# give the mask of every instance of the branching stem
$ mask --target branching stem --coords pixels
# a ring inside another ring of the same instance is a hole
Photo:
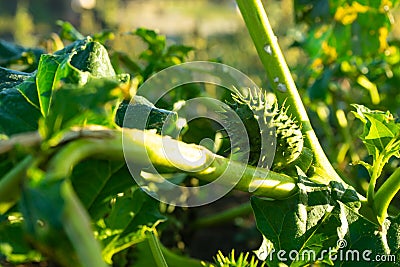
[[[212,182],[219,178],[223,174],[227,176],[237,177],[242,171],[243,174],[234,186],[236,189],[247,192],[256,188],[253,194],[276,199],[282,199],[290,196],[297,191],[295,179],[289,176],[254,167],[222,157],[213,153],[201,146],[189,144],[149,132],[131,129],[133,130],[126,130],[130,134],[124,134],[120,131],[116,130],[112,137],[97,139],[90,138],[73,141],[61,149],[49,162],[48,175],[49,179],[62,179],[68,176],[75,165],[86,158],[93,157],[111,160],[125,160],[133,162],[140,165],[146,165],[151,164],[156,167],[160,167],[180,172],[186,172],[195,177],[207,182]],[[184,155],[204,155],[204,160],[189,164],[182,161],[181,157],[174,157],[175,153],[180,153]],[[179,148],[179,151],[168,153],[164,152],[171,148]],[[167,148],[164,146],[168,144]]]
[[[374,198],[374,205],[378,220],[381,224],[382,224],[387,216],[387,212],[389,205],[391,201],[395,196],[398,191],[400,191],[400,168],[397,168],[378,190]]]
[[[260,59],[266,71],[269,80],[272,81],[272,86],[277,95],[278,101],[281,105],[285,100],[290,112],[302,125],[302,131],[305,137],[305,145],[312,149],[314,158],[314,169],[313,178],[318,182],[326,184],[332,181],[336,181],[344,183],[332,166],[325,154],[313,129],[302,101],[278,43],[277,37],[275,35],[270,24],[266,13],[262,4],[261,0],[236,0],[248,30],[252,38],[258,53]]]

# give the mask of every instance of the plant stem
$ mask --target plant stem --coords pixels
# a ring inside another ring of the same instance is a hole
[[[200,267],[209,266],[203,261],[202,261],[185,256],[181,255],[179,255],[171,251],[167,248],[160,242],[159,243],[160,247],[163,254],[168,264],[169,262],[170,266],[175,266],[196,267]]]
[[[194,228],[200,228],[212,226],[222,224],[228,222],[232,222],[232,220],[238,217],[247,215],[252,213],[253,212],[250,201],[245,203],[234,207],[219,213],[208,216],[204,218],[201,218],[192,223],[191,226]]]
[[[395,196],[398,191],[400,191],[400,168],[397,168],[392,174],[383,184],[378,190],[374,198],[374,205],[376,212],[378,220],[381,224],[382,224],[387,216],[387,212],[389,205],[391,201]]]
[[[6,140],[2,140],[0,143],[0,154],[6,153],[7,152],[11,150],[16,146],[18,145],[26,147],[37,146],[39,145],[42,140],[41,136],[40,135],[37,131],[33,132],[30,132],[17,134],[13,135],[10,139]]]
[[[107,265],[102,259],[101,249],[94,237],[90,225],[90,220],[86,211],[75,194],[71,185],[68,181],[63,183],[61,191],[62,196],[65,202],[63,213],[63,226],[78,256],[80,262],[83,267],[90,267],[94,266],[102,267],[106,267]]]
[[[240,178],[234,185],[236,189],[247,192],[250,190],[256,189],[253,194],[276,199],[282,199],[290,196],[297,191],[295,179],[289,176],[273,172],[266,169],[252,167],[240,162],[236,162],[212,153],[204,147],[192,144],[188,144],[149,132],[132,129],[128,130],[124,129],[125,134],[119,131],[115,131],[113,135],[107,138],[98,139],[92,138],[82,139],[70,142],[55,155],[48,164],[49,179],[62,179],[68,176],[75,165],[86,158],[93,157],[111,160],[124,160],[133,162],[139,165],[160,167],[171,170],[190,173],[190,175],[207,182],[211,182],[219,178],[223,175]],[[182,161],[182,157],[197,157],[202,154],[201,160],[192,162],[188,161]],[[176,151],[170,152],[175,148],[180,148]],[[164,152],[169,151],[168,155]],[[237,176],[242,173],[241,177]]]
[[[27,156],[16,166],[3,177],[1,178],[0,183],[0,214],[3,214],[12,207],[19,198],[20,192],[21,184],[26,175],[26,171],[33,161],[33,156]]]
[[[157,267],[168,267],[167,263],[164,257],[157,237],[156,236],[156,231],[153,229],[148,229],[150,230],[146,231],[147,240],[148,240],[151,251],[152,251],[153,257],[157,265]]]
[[[263,6],[261,0],[236,0],[248,30],[252,38],[258,53],[260,59],[266,71],[269,80],[272,81],[272,86],[277,96],[278,101],[281,105],[285,100],[291,114],[302,124],[302,131],[305,136],[305,146],[312,148],[314,159],[314,180],[327,184],[331,181],[336,181],[344,183],[330,163],[323,150],[309,120],[307,113],[285,60],[279,46],[277,38],[274,34]]]
[[[375,189],[377,179],[378,179],[381,174],[383,167],[387,162],[389,160],[390,156],[389,157],[384,153],[380,153],[373,163],[373,167],[370,181],[367,193],[367,197],[368,203],[371,207],[374,207],[374,203]],[[396,138],[394,138],[386,145],[385,150],[387,151],[391,151],[395,145],[396,143]]]
[[[373,207],[374,203],[375,192],[375,188],[376,182],[380,174],[382,167],[382,163],[384,156],[383,154],[380,154],[374,162],[371,176],[368,188],[367,195],[368,204],[372,207]]]

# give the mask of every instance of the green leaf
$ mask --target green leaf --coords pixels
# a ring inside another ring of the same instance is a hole
[[[9,136],[19,133],[33,131],[38,128],[38,121],[41,115],[39,110],[28,102],[26,100],[24,96],[15,88],[9,89],[3,89],[0,93],[0,133]]]
[[[83,44],[76,47],[77,53],[71,53],[72,57],[70,62],[71,66],[83,72],[88,72],[94,77],[100,78],[101,77],[109,77],[107,78],[115,77],[116,75],[109,58],[108,53],[104,46],[97,42],[94,42],[88,37]],[[82,41],[78,42],[79,45]]]
[[[373,162],[372,166],[369,170],[376,168],[378,178],[384,166],[392,156],[400,158],[400,123],[396,121],[392,114],[388,112],[379,111],[375,110],[371,110],[361,105],[353,104],[357,111],[352,113],[364,123],[364,130],[360,137],[360,138],[366,146],[369,154],[373,156]]]
[[[77,165],[74,169],[70,178],[73,186],[81,202],[86,209],[89,209],[93,204],[96,199],[102,192],[105,188],[108,182],[111,178],[124,164],[120,162],[111,162],[102,160],[90,159]],[[114,193],[112,196],[125,191],[121,190]],[[131,185],[134,185],[133,180],[131,177]],[[84,177],[89,177],[88,174],[90,174],[90,179]]]
[[[116,253],[133,245],[143,241],[146,237],[145,231],[142,228],[143,225],[150,227],[164,221],[165,219],[159,212],[158,207],[159,203],[154,199],[137,187],[132,194],[125,194],[116,198],[108,217],[103,220],[100,220],[97,224],[98,235],[103,244],[103,256],[107,263],[111,263],[112,256]]]
[[[365,139],[377,139],[387,137],[391,137],[389,138],[395,137],[395,132],[390,129],[382,122],[376,118],[374,117],[383,117],[381,116],[375,116],[367,114],[364,114],[365,116],[371,124],[369,131],[367,136],[365,136]]]
[[[5,69],[0,69],[4,77],[0,78],[0,88],[4,88],[0,92],[0,134],[9,135],[22,132],[31,131],[38,129],[38,121],[41,115],[47,117],[55,89],[59,89],[62,84],[71,89],[75,88],[71,84],[78,88],[90,81],[97,78],[107,77],[111,79],[116,79],[116,75],[113,69],[106,50],[101,44],[94,42],[89,37],[82,40],[77,41],[52,55],[42,55],[36,75],[15,72]],[[62,128],[52,124],[53,119],[63,117],[63,122],[65,122],[65,114],[61,113],[61,110],[52,110],[52,115],[47,126],[54,129],[45,129],[44,134],[50,134],[54,131],[56,132]],[[67,105],[76,102],[76,99],[84,99],[85,95],[90,94],[90,92],[75,92],[68,95],[69,99],[57,100],[64,103],[64,111],[68,110]],[[77,104],[74,109],[69,110],[69,116],[76,115],[81,115],[84,100]],[[111,81],[104,81],[103,83],[107,90],[117,87],[116,83],[113,86]],[[102,103],[101,97],[97,103],[93,102],[94,93],[92,96],[92,106],[83,107],[89,109]],[[18,88],[7,88],[10,86],[15,86]],[[87,122],[95,122],[93,118]],[[100,86],[101,81],[95,85]],[[105,125],[103,117],[103,122],[98,122]],[[42,113],[38,113],[38,107]],[[61,106],[57,103],[55,106]],[[110,98],[116,98],[116,96]]]
[[[117,195],[128,191],[137,186],[135,182],[126,166],[125,166],[112,173],[111,177],[107,178],[108,173],[104,175],[107,180],[105,184],[101,189],[101,190],[96,196],[92,203],[88,202],[83,202],[87,208],[90,215],[93,221],[97,221],[104,217],[109,213],[111,208],[110,204]],[[75,171],[71,178],[73,183],[78,187],[82,182],[78,182],[75,180],[81,180],[81,176],[74,175]],[[85,186],[82,190],[77,188],[77,193],[82,197],[83,201],[85,201],[84,193],[87,194],[86,190]],[[90,185],[96,188],[96,193],[100,188],[97,186]],[[114,167],[112,163],[110,170],[114,171]],[[91,200],[92,196],[86,198]],[[87,183],[91,183],[89,179]],[[101,184],[105,183],[102,180]],[[91,191],[89,188],[87,191]]]
[[[27,101],[37,109],[40,111],[40,107],[39,98],[36,85],[36,76],[33,75],[25,80],[21,83],[16,86],[16,87],[21,94],[25,97],[26,101]]]
[[[38,71],[36,77],[36,81],[41,111],[44,117],[48,115],[53,90],[58,89],[62,84],[71,83],[81,85],[85,84],[92,77],[100,78],[103,77],[115,77],[116,75],[113,69],[106,50],[100,43],[92,41],[90,37],[77,41],[64,49],[56,52],[54,55],[42,55],[39,64]]]
[[[49,108],[52,91],[56,86],[57,88],[55,77],[59,64],[56,57],[52,55],[42,55],[39,62],[38,71],[36,78],[36,82],[38,95],[39,99],[41,112],[43,116],[47,116]]]
[[[34,83],[34,78],[33,74],[15,71],[8,69],[0,68],[0,134],[7,135],[12,135],[18,133],[36,130],[39,117],[40,117],[40,113],[38,113],[38,106],[31,102],[27,101],[27,96],[36,96],[36,89]],[[20,90],[20,88],[24,88],[24,90]]]
[[[67,84],[53,92],[49,115],[45,118],[41,120],[41,125],[40,130],[43,136],[47,139],[53,138],[52,143],[53,145],[60,141],[64,131],[74,126],[81,126],[93,124],[101,125],[110,127],[114,127],[114,118],[113,111],[115,104],[111,103],[116,101],[121,94],[121,90],[118,82],[114,80],[93,78],[86,84],[82,86]]]
[[[157,108],[150,102],[145,98],[141,96],[135,95],[131,102],[124,101],[120,104],[116,113],[115,121],[120,127],[140,129],[142,130],[147,129],[156,129],[158,134],[166,135],[175,133],[180,130],[177,127],[177,113],[172,111]]]
[[[144,81],[152,75],[152,74],[170,66],[182,63],[189,52],[194,49],[187,46],[179,45],[175,45],[167,46],[166,36],[158,34],[156,31],[143,28],[139,28],[131,34],[133,34],[141,38],[143,42],[147,44],[148,48],[141,52],[138,58],[146,61],[147,65],[143,68],[130,63],[128,67],[130,66],[134,69],[142,69],[140,74],[143,78]]]

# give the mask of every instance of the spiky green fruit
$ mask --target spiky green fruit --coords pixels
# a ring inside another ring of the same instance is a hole
[[[283,106],[279,107],[276,101],[268,101],[267,94],[260,89],[247,89],[240,92],[236,89],[236,93],[232,95],[234,102],[229,104],[240,118],[246,129],[248,136],[250,146],[248,151],[241,151],[242,153],[249,152],[248,164],[266,168],[270,167],[274,170],[282,169],[299,157],[303,148],[303,136],[300,127],[294,119],[287,114],[287,108]],[[227,131],[235,132],[237,128],[237,122],[229,122]],[[234,141],[231,147],[244,147],[240,142]],[[272,162],[272,155],[274,149],[275,155]]]

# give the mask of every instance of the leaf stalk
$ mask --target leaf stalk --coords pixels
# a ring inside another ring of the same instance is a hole
[[[374,198],[374,205],[378,220],[382,225],[387,216],[387,211],[391,201],[395,197],[396,193],[400,191],[400,168],[397,168],[387,180],[383,184],[378,190]]]

